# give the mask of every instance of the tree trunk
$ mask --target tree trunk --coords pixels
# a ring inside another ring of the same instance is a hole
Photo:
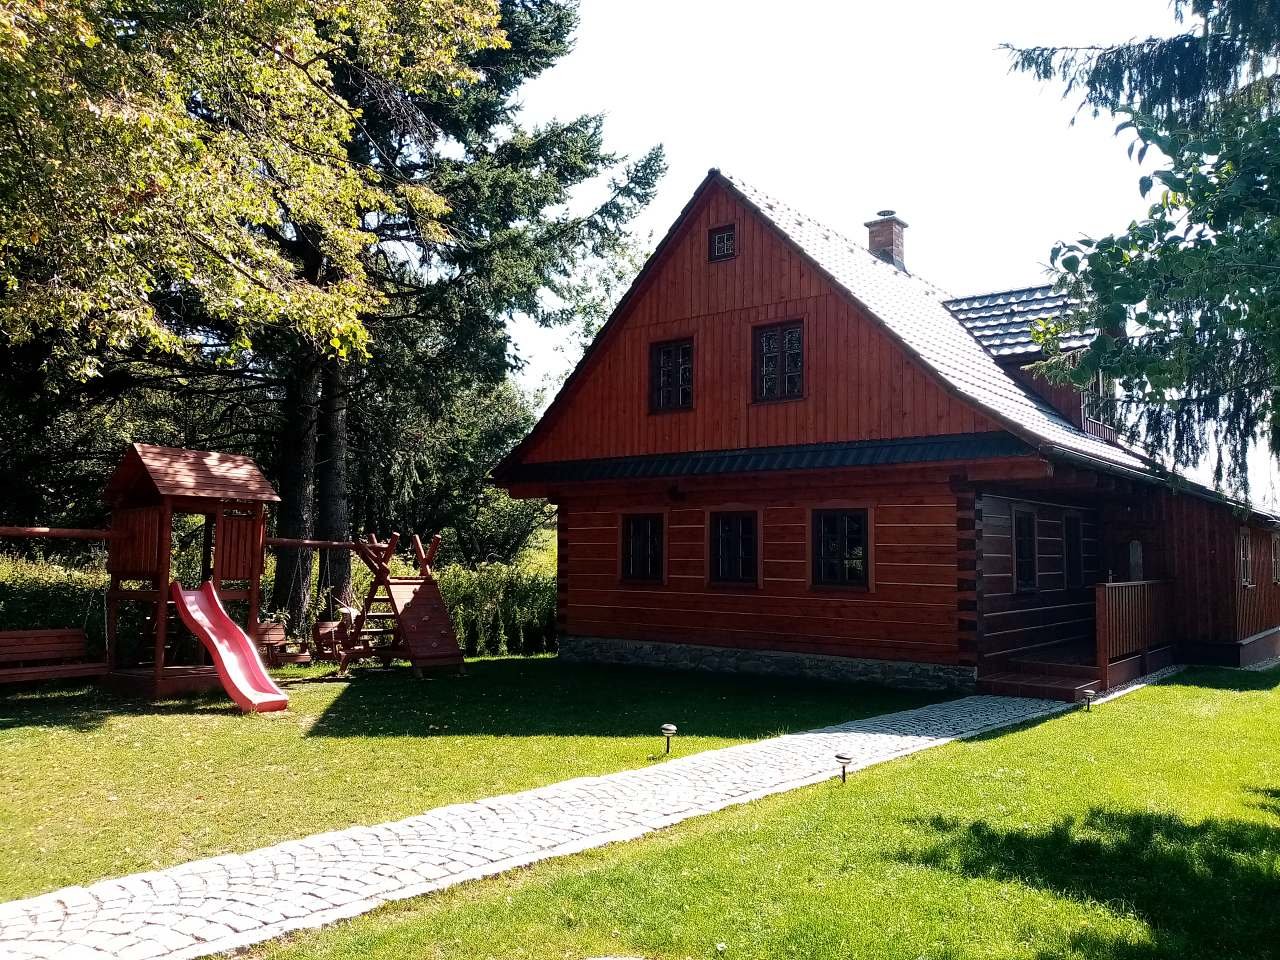
[[[347,379],[343,362],[331,358],[325,363],[322,375],[319,435],[316,461],[317,481],[317,535],[320,539],[345,541],[351,538],[349,515],[347,476]],[[346,550],[329,550],[322,552],[319,575],[319,590],[324,602],[324,620],[337,620],[336,607],[351,603],[351,553]]]
[[[308,539],[313,537],[317,428],[317,413],[320,373],[316,359],[308,355],[298,355],[295,368],[288,380],[281,413],[282,417],[277,439],[278,446],[277,473],[281,502],[276,512],[276,535],[289,538]],[[272,609],[286,611],[288,631],[297,634],[302,630],[311,595],[312,549],[281,548],[276,550],[276,564],[271,603]]]

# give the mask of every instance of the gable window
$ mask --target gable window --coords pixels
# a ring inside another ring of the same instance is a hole
[[[650,355],[650,406],[653,411],[688,409],[693,407],[693,342],[691,338],[652,345]]]
[[[1082,587],[1084,582],[1082,522],[1080,516],[1069,514],[1064,518],[1064,562],[1066,582],[1067,587]]]
[[[624,580],[655,582],[663,579],[663,516],[659,514],[627,514],[623,516],[622,543],[622,564],[621,575]]]
[[[708,257],[711,262],[721,261],[734,258],[737,252],[736,241],[736,225],[730,224],[713,228],[709,232]]]
[[[710,516],[710,555],[711,559],[710,580],[714,583],[743,584],[757,584],[757,514],[751,511],[713,512]]]
[[[864,509],[826,509],[812,511],[812,581],[815,586],[864,587],[868,586],[868,512]]]
[[[1034,592],[1037,588],[1037,550],[1036,517],[1034,511],[1026,509],[1015,509],[1013,517],[1013,537],[1015,580],[1015,592]]]
[[[803,347],[803,323],[798,321],[760,327],[754,329],[754,397],[756,401],[769,401],[801,398],[804,392]]]
[[[1114,389],[1111,381],[1107,379],[1103,373],[1099,371],[1093,375],[1089,382],[1083,389],[1083,405],[1086,418],[1097,423],[1108,425],[1112,425],[1113,415],[1112,405],[1109,401],[1113,400]]]
[[[1252,575],[1252,539],[1248,528],[1242,528],[1239,533],[1239,558],[1240,580],[1243,585],[1252,586],[1254,582]]]

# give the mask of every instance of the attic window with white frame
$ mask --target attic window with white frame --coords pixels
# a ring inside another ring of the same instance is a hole
[[[736,224],[729,224],[713,228],[709,231],[708,254],[709,261],[713,262],[726,260],[734,258],[737,252],[736,239]]]

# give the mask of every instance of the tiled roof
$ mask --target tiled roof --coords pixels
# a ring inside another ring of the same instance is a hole
[[[278,502],[280,498],[251,458],[240,455],[209,451],[200,451],[133,443],[108,484],[106,494],[111,501],[142,485],[160,496],[205,498],[250,502]]]
[[[1041,348],[1032,338],[1033,322],[1042,319],[1060,319],[1070,311],[1071,305],[1066,294],[1055,291],[1052,286],[1046,285],[951,299],[944,304],[967,328],[991,354],[999,358],[1039,354]],[[1091,339],[1089,333],[1074,333],[1061,339],[1061,348],[1069,350],[1087,346]]]
[[[1153,471],[1148,461],[1122,447],[1087,434],[1011,378],[945,305],[950,298],[928,283],[876,257],[865,248],[734,177],[723,178],[749,204],[774,225],[835,282],[879,320],[912,353],[965,399],[1046,453],[1146,475]]]
[[[649,478],[872,466],[907,463],[957,461],[1025,455],[1035,452],[1027,444],[1002,431],[903,439],[873,440],[781,446],[722,451],[707,451],[556,462],[515,464],[502,474],[503,481],[545,483]]]

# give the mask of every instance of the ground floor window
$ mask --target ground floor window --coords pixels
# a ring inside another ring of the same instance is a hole
[[[1274,583],[1280,584],[1280,535],[1274,533],[1271,540],[1272,554],[1272,570]]]
[[[627,514],[623,516],[622,533],[622,579],[630,581],[661,581],[663,576],[663,516],[659,514]]]
[[[866,509],[825,509],[814,511],[812,519],[812,583],[817,586],[864,587],[868,586],[868,515]]]
[[[1243,585],[1253,585],[1252,566],[1252,539],[1248,528],[1242,528],[1239,533],[1239,558],[1240,580]]]
[[[752,584],[757,583],[757,514],[752,511],[735,511],[731,512],[715,512],[710,515],[710,580],[715,583]]]

